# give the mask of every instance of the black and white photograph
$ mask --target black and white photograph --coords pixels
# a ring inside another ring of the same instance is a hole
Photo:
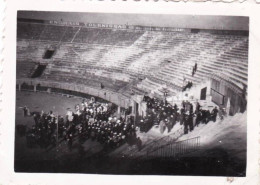
[[[17,14],[16,39],[16,75],[15,110],[14,171],[18,173],[69,173],[92,174],[131,175],[203,176],[245,177],[247,169],[247,127],[249,28],[249,17],[245,16],[150,14],[41,11],[18,10]]]

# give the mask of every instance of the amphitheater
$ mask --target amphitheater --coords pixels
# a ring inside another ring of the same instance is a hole
[[[166,98],[170,103],[179,105],[184,99],[194,103],[199,101],[203,106],[208,107],[218,106],[229,110],[229,124],[233,119],[246,121],[245,113],[248,79],[248,31],[232,30],[214,30],[186,28],[168,28],[128,25],[116,25],[85,23],[66,24],[62,22],[35,20],[18,19],[17,30],[17,80],[16,85],[17,91],[41,92],[81,96],[85,94],[108,101],[118,106],[118,115],[123,114],[126,109],[131,107],[133,117],[142,117],[146,115],[146,104],[142,101],[144,94],[161,99]],[[109,155],[116,155],[124,153],[124,156],[134,156],[133,160],[138,160],[142,153],[135,156],[136,148],[126,150],[122,147]],[[216,128],[210,124],[209,128],[202,128],[202,132],[198,131],[182,138],[186,140],[192,137],[196,137],[202,133],[210,132]],[[149,136],[155,140],[162,139],[153,127],[148,137],[140,135],[149,146]],[[182,91],[187,81],[192,82],[193,86],[189,90]],[[197,72],[192,75],[193,65],[197,65]],[[225,173],[239,176],[244,174],[238,174],[232,171]],[[161,141],[153,144],[161,147]],[[241,123],[241,131],[246,123]],[[162,170],[162,174],[167,174],[167,170]],[[181,171],[176,173],[184,174],[189,173]],[[198,152],[194,155],[204,155]],[[159,174],[158,171],[149,173]],[[177,128],[171,132],[178,132]],[[182,165],[176,162],[176,166]],[[221,138],[227,137],[228,133]],[[158,165],[163,162],[157,161]],[[143,164],[149,166],[148,162]],[[209,162],[205,160],[203,164]],[[229,128],[235,125],[231,124]],[[242,142],[243,146],[247,144]]]

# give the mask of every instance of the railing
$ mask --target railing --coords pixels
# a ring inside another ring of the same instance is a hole
[[[150,153],[148,152],[153,151],[157,149],[165,146],[169,144],[170,143],[174,142],[180,137],[184,134],[184,127],[179,128],[178,130],[171,134],[167,136],[165,136],[161,138],[150,143],[146,150],[147,150],[147,153]]]
[[[143,145],[143,148],[140,150],[138,150],[138,148],[134,146],[133,148],[126,151],[124,151],[119,155],[126,157],[131,157],[142,158],[147,156],[147,153],[149,153],[152,151],[154,151],[162,147],[167,146],[172,143],[174,142],[180,137],[184,134],[184,128],[182,127],[178,129],[178,130],[171,134],[167,136],[162,137],[159,139],[152,141],[149,142]]]
[[[172,157],[170,158],[178,157],[184,154],[189,154],[187,153],[193,152],[198,150],[200,146],[200,136],[193,138],[177,142],[173,143],[169,143],[153,150],[148,152],[147,150],[146,158],[155,158],[153,157],[167,158]]]

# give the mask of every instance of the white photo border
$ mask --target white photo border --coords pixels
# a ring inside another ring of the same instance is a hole
[[[30,0],[7,0],[7,7],[5,11],[4,48],[3,52],[4,56],[2,80],[3,84],[2,89],[3,94],[2,98],[0,134],[0,184],[13,184],[17,185],[24,184],[38,185],[47,184],[103,184],[132,184],[171,184],[200,185],[207,184],[222,185],[232,183],[227,177],[185,176],[133,175],[101,175],[79,174],[61,174],[39,173],[14,173],[14,152],[15,108],[15,104],[16,62],[16,38],[17,10],[53,11],[111,13],[127,13],[150,14],[184,14],[191,15],[195,14],[204,15],[248,16],[249,16],[249,50],[248,73],[248,88],[247,129],[247,173],[246,177],[237,177],[233,179],[232,184],[258,184],[259,180],[259,122],[260,100],[259,96],[260,88],[259,84],[260,74],[259,72],[260,68],[260,7],[253,3],[246,2],[242,3],[218,3],[210,2],[192,3],[178,2],[178,3],[159,1],[160,2],[148,1],[98,1],[96,0],[88,1]]]

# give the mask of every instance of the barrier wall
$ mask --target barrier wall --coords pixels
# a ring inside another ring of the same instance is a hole
[[[128,108],[130,104],[130,99],[123,95],[118,93],[109,91],[105,89],[97,89],[83,85],[79,84],[64,83],[60,83],[48,81],[39,80],[31,79],[17,79],[16,83],[19,90],[21,89],[22,84],[26,83],[27,85],[31,87],[31,90],[37,91],[36,87],[39,86],[44,87],[48,87],[48,92],[52,92],[51,91],[52,88],[61,89],[78,92],[81,93],[98,97],[108,101],[117,105],[124,108]]]

